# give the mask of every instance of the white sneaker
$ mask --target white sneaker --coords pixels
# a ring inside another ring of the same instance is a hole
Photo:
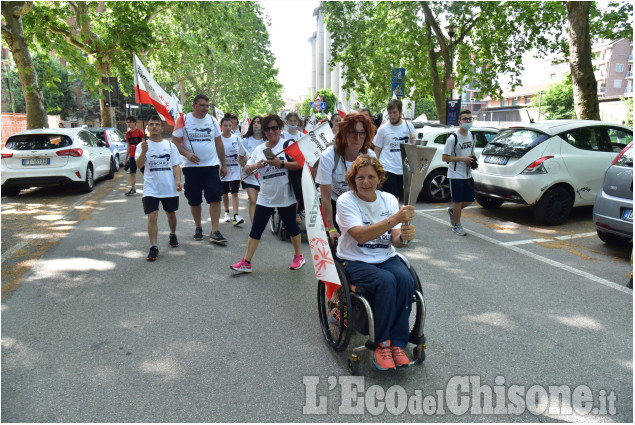
[[[458,235],[462,236],[466,236],[466,233],[460,223],[456,223],[452,228],[452,231]]]
[[[245,222],[244,221],[244,220],[240,215],[236,214],[234,215],[233,224],[235,226],[237,226]]]
[[[228,223],[232,221],[228,212],[225,212],[224,221]]]

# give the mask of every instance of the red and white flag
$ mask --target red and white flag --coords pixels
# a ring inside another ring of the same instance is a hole
[[[303,133],[306,134],[310,131],[312,131],[318,126],[318,122],[317,117],[316,118],[314,111],[309,118],[303,130]]]
[[[338,100],[335,106],[334,114],[337,113],[343,118],[346,116],[347,112],[342,102]]]
[[[341,285],[334,261],[327,239],[326,232],[320,208],[319,195],[316,189],[308,163],[305,163],[303,167],[302,180],[302,189],[306,215],[306,229],[312,257],[316,279],[320,280],[326,284],[326,296],[330,299],[334,293]]]
[[[135,103],[149,104],[153,105],[158,114],[170,125],[174,125],[175,123],[170,112],[178,107],[174,105],[172,96],[167,94],[156,82],[152,77],[146,68],[135,54],[133,54],[134,77]]]
[[[290,143],[288,147],[284,149],[285,153],[291,157],[299,164],[303,166],[306,161],[311,168],[315,164],[322,154],[331,143],[334,137],[333,133],[328,123],[323,123],[314,130],[310,131],[299,139],[294,143]]]
[[[250,121],[247,110],[245,104],[244,107],[242,119],[240,123],[242,136],[243,136],[247,133],[249,125],[250,125]]]

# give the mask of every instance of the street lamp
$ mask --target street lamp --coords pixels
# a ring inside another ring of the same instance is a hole
[[[448,33],[450,40],[450,76],[452,76],[453,72],[453,38],[456,32],[456,26],[453,24],[451,24],[446,27],[445,28],[447,33]]]

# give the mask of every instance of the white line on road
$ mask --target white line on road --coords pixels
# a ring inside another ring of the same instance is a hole
[[[512,246],[532,243],[536,243],[553,242],[557,240],[566,240],[596,236],[596,232],[589,232],[585,233],[561,236],[547,239],[543,238],[532,239],[528,240],[513,241],[507,242],[500,242],[501,245],[508,246]]]
[[[491,243],[513,251],[537,260],[558,268],[572,273],[608,287],[630,295],[634,294],[632,290],[616,283],[577,269],[567,265],[531,252],[525,250],[515,246],[504,243],[485,235],[483,235],[473,231],[469,231],[469,235],[477,237]],[[441,224],[448,225],[448,221],[434,216],[421,211],[416,211],[416,213],[424,217]]]

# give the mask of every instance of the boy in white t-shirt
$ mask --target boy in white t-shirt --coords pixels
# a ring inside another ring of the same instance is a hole
[[[238,161],[239,147],[239,135],[232,133],[232,125],[233,117],[228,112],[221,120],[221,137],[225,151],[225,161],[227,168],[227,175],[221,179],[222,187],[222,200],[225,211],[224,222],[233,222],[233,226],[237,226],[243,223],[244,219],[238,214],[239,210],[239,201],[238,192],[240,188],[241,169]],[[231,193],[233,221],[229,214],[229,194]]]
[[[135,151],[135,161],[139,167],[145,166],[143,195],[142,199],[144,211],[148,218],[148,234],[151,247],[147,257],[147,261],[155,261],[159,253],[157,242],[158,227],[157,225],[159,204],[161,203],[166,213],[170,230],[169,243],[174,249],[179,246],[176,231],[177,219],[175,214],[179,206],[179,197],[177,192],[182,190],[180,165],[182,161],[178,150],[174,144],[162,138],[162,121],[158,115],[153,115],[148,122],[149,139],[139,144],[140,149]]]

